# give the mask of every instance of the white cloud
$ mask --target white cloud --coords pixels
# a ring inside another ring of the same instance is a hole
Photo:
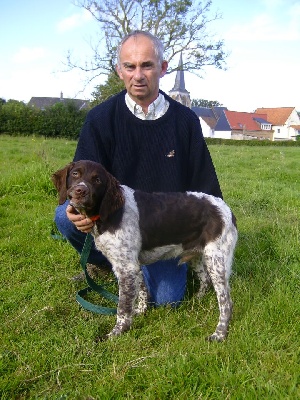
[[[39,47],[23,47],[18,50],[18,52],[13,55],[13,62],[17,64],[21,64],[28,63],[45,58],[47,55],[47,51],[45,48]]]
[[[58,32],[63,33],[74,29],[80,27],[93,19],[92,15],[88,11],[84,9],[81,13],[76,13],[62,20],[57,24],[57,28]]]

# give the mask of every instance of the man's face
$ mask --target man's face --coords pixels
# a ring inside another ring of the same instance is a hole
[[[154,46],[151,40],[147,37],[143,35],[138,35],[129,38],[122,46],[120,54],[120,64],[117,68],[119,76],[124,82],[125,86],[130,97],[139,105],[147,107],[157,98],[159,90],[159,79],[165,75],[168,65],[166,61],[159,63],[154,50]]]

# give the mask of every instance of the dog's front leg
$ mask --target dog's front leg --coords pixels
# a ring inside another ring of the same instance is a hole
[[[117,311],[117,320],[115,325],[111,332],[107,336],[107,338],[111,338],[120,334],[130,329],[134,312],[134,305],[138,294],[139,284],[139,266],[134,264],[129,264],[120,266],[112,267],[118,280],[119,290],[119,301]]]

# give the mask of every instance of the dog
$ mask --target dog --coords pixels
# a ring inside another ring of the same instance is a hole
[[[232,302],[230,294],[229,280],[234,252],[238,236],[235,217],[230,209],[222,199],[199,192],[157,193],[149,193],[133,189],[118,182],[101,164],[85,160],[81,160],[67,165],[52,175],[52,180],[59,194],[59,204],[63,204],[69,198],[70,203],[78,212],[95,221],[92,231],[96,247],[110,262],[119,286],[119,298],[116,325],[104,338],[112,338],[130,329],[134,315],[146,312],[148,297],[140,266],[160,260],[180,257],[180,263],[189,262],[200,282],[198,296],[202,297],[212,283],[216,293],[219,309],[219,319],[215,332],[207,338],[212,341],[222,341],[227,337],[229,324],[232,314]]]

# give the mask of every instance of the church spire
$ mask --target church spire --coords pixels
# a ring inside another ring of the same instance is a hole
[[[184,75],[183,66],[182,53],[180,53],[180,57],[177,71],[175,81],[174,87],[173,87],[172,91],[179,91],[186,92]]]
[[[175,83],[173,88],[169,93],[170,97],[176,100],[186,106],[190,108],[191,106],[191,102],[189,93],[186,89],[185,86],[185,82],[183,66],[182,52],[181,52],[175,80]]]

